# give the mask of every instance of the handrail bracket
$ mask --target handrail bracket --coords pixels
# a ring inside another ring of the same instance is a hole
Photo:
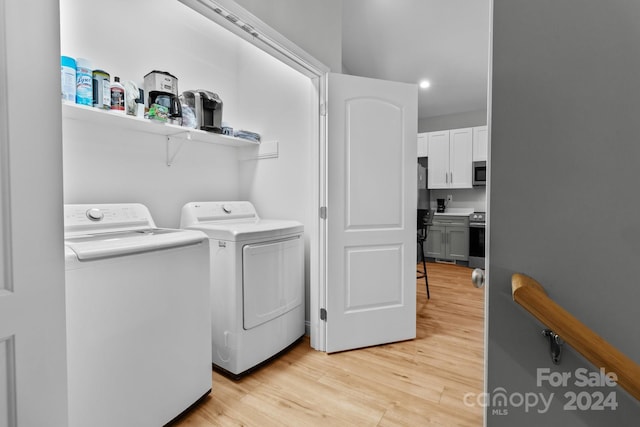
[[[542,335],[548,338],[550,346],[550,350],[551,358],[554,364],[558,365],[560,362],[562,351],[562,346],[564,342],[561,337],[550,329],[545,329],[542,331]]]

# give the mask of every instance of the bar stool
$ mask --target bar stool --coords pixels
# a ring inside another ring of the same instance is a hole
[[[426,287],[427,297],[430,300],[430,296],[428,280],[426,264],[426,259],[424,247],[428,234],[428,229],[431,224],[433,215],[430,209],[424,216],[418,214],[417,225],[417,242],[420,255],[421,255],[423,267],[423,272],[418,271],[417,279],[424,278]]]

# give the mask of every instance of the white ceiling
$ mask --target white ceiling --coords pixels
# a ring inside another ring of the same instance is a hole
[[[419,91],[419,118],[425,118],[487,109],[487,89],[490,7],[490,0],[343,0],[342,54],[344,71],[354,75],[416,84],[421,79],[430,79],[431,88]]]

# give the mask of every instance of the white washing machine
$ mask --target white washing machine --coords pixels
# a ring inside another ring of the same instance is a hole
[[[211,391],[211,342],[209,292],[209,247],[206,235],[197,231],[158,229],[146,207],[139,204],[101,205],[64,205],[65,227],[66,291],[69,423],[71,427],[160,426],[169,422]]]
[[[212,339],[212,362],[215,367],[233,377],[238,378],[285,350],[304,335],[304,258],[303,225],[297,221],[260,219],[251,203],[244,201],[227,202],[195,202],[186,204],[182,209],[181,227],[202,231],[208,235],[210,244],[211,279]]]

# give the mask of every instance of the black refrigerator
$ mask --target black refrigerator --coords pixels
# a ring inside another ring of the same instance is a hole
[[[422,249],[426,249],[422,245],[427,243],[423,241],[426,236],[425,221],[428,216],[430,205],[430,191],[428,188],[427,157],[419,157],[417,167],[417,178],[418,182],[417,195],[417,223],[418,241],[419,245],[417,253],[418,256],[417,261],[422,262]]]
[[[418,185],[417,194],[417,210],[421,211],[430,209],[430,192],[428,188],[427,157],[419,157],[417,164]]]

